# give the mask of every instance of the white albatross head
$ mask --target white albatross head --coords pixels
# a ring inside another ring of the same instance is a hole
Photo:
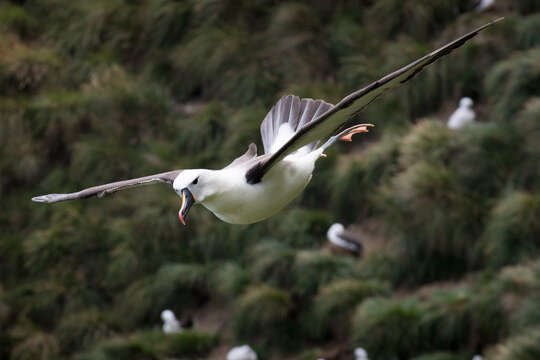
[[[190,169],[181,172],[175,179],[173,183],[173,188],[177,194],[181,197],[182,203],[179,212],[179,219],[184,224],[192,204],[204,202],[209,197],[219,192],[218,177],[214,176],[215,171],[206,169]]]
[[[366,350],[360,347],[356,347],[354,351],[355,360],[368,360],[368,355]]]
[[[327,237],[329,238],[333,238],[338,236],[338,234],[344,231],[344,227],[342,224],[338,223],[335,223],[331,225],[327,232]]]
[[[176,320],[176,318],[174,314],[171,310],[167,309],[161,312],[161,318],[163,322],[170,322]]]
[[[459,107],[472,108],[473,104],[473,100],[471,98],[467,97],[462,97],[459,104]]]
[[[253,349],[248,345],[241,345],[243,346],[238,346],[234,347],[228,352],[227,356],[227,360],[257,360],[257,355]]]

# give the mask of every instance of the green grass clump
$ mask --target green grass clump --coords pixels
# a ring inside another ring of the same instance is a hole
[[[191,358],[198,358],[206,356],[217,342],[216,337],[210,334],[194,331],[186,331],[179,334],[173,334],[169,336],[164,336],[160,342],[156,345],[159,353],[168,357]]]
[[[489,72],[485,82],[487,91],[493,105],[492,118],[499,121],[511,122],[516,114],[520,111],[529,97],[538,95],[540,91],[540,50],[535,48],[515,55],[510,59],[501,61],[495,66]]]
[[[117,297],[115,316],[117,322],[123,327],[130,327],[150,321],[159,323],[159,315],[164,309],[181,310],[198,306],[207,300],[210,278],[209,269],[203,265],[195,264],[168,264],[163,266],[153,275],[136,281]],[[126,303],[125,299],[133,300]]]
[[[484,254],[486,263],[491,266],[498,267],[509,264],[514,264],[521,260],[529,259],[539,254],[540,245],[536,236],[540,230],[540,223],[538,216],[540,209],[540,197],[537,195],[516,191],[508,194],[501,199],[495,207],[492,213],[483,236],[483,244]]]
[[[393,135],[386,136],[377,142],[368,146],[361,154],[358,160],[351,163],[343,174],[342,174],[333,181],[332,201],[331,206],[336,218],[341,222],[347,223],[354,221],[360,217],[372,215],[375,211],[376,207],[376,201],[373,197],[377,187],[393,176],[399,169],[398,161],[400,140],[398,136]]]
[[[396,248],[400,251],[399,260],[405,268],[411,266],[412,272],[408,272],[404,278],[397,280],[398,282],[414,283],[458,276],[466,271],[471,242],[475,240],[474,234],[478,225],[474,220],[476,215],[477,205],[462,187],[455,174],[446,167],[421,161],[410,167],[392,179],[390,186],[382,187],[381,200],[382,211],[386,212],[385,222],[398,233],[400,241],[396,241]]]
[[[436,353],[432,353],[426,354],[412,358],[412,360],[468,360],[468,357],[463,356],[448,352],[434,352]]]
[[[265,241],[253,247],[249,253],[249,258],[252,263],[249,268],[254,278],[274,286],[291,286],[294,282],[291,272],[293,268],[295,259],[295,251],[289,247],[279,242],[273,241]]]
[[[519,42],[520,48],[527,49],[535,47],[540,44],[540,15],[537,14],[525,17],[522,22],[518,23],[517,27],[517,31]]]
[[[37,19],[33,16],[21,6],[16,5],[11,3],[5,3],[0,6],[0,23],[3,28],[13,30],[21,36],[26,37],[34,34],[38,27],[38,23]]]
[[[216,339],[213,335],[201,332],[193,331],[187,331],[176,334],[165,334],[160,331],[152,330],[145,330],[126,337],[118,337],[100,344],[94,350],[76,354],[73,359],[82,360],[100,360],[149,359],[149,360],[175,357],[180,358],[199,358],[203,357],[209,353],[216,343]]]
[[[237,300],[232,322],[232,328],[236,338],[240,340],[263,341],[264,345],[278,344],[283,345],[291,342],[292,338],[292,334],[287,334],[287,329],[291,324],[289,319],[289,315],[293,305],[291,296],[288,292],[266,285],[256,285],[248,288],[244,294]]]
[[[424,161],[430,164],[444,164],[448,162],[454,152],[453,139],[453,132],[440,122],[432,121],[427,120],[416,124],[409,134],[402,139],[402,143],[400,149],[400,155],[399,160],[400,164],[403,168],[407,168],[419,162]]]
[[[229,300],[233,300],[241,295],[250,282],[250,275],[244,268],[233,262],[229,262],[218,265],[213,271],[211,277],[211,285],[219,295]]]
[[[0,35],[0,95],[8,95],[28,93],[30,94],[34,93],[49,80],[54,80],[57,71],[61,65],[61,61],[57,55],[51,50],[44,47],[31,46],[21,41],[10,33]]]
[[[355,307],[365,299],[374,296],[385,296],[390,294],[389,284],[377,281],[365,281],[349,279],[338,279],[321,288],[314,300],[313,307],[313,312],[316,320],[316,324],[310,323],[309,326],[315,333],[324,336],[333,329],[333,333],[347,332],[351,314]]]
[[[425,1],[410,1],[385,0],[376,2],[370,9],[368,17],[373,23],[373,25],[387,37],[392,37],[404,31],[408,34],[417,39],[425,40],[425,36],[439,29],[441,23],[444,24],[454,20],[459,13],[467,9],[468,1],[451,1],[447,0],[435,2]],[[392,18],[387,17],[388,14],[393,14]]]
[[[79,313],[74,313],[67,316],[63,317],[61,322],[57,325],[55,332],[59,342],[60,349],[63,354],[70,354],[77,350],[87,348],[101,340],[106,339],[112,332],[107,326],[106,320],[97,308],[93,308]]]
[[[353,326],[352,335],[354,343],[366,349],[370,357],[377,359],[391,359],[395,357],[404,358],[408,358],[413,355],[421,342],[420,329],[421,314],[422,310],[418,301],[411,299],[398,299],[373,298],[368,299],[358,306],[353,318]]]
[[[509,338],[500,344],[494,347],[488,351],[487,356],[488,359],[499,360],[532,360],[540,358],[540,328],[530,328],[525,330],[520,334]]]
[[[339,278],[343,278],[352,277],[355,271],[353,259],[346,257],[334,256],[323,253],[319,251],[299,251],[296,256],[295,262],[291,274],[294,279],[294,285],[293,292],[301,296],[311,296],[317,293],[319,287]]]
[[[446,349],[473,352],[477,349],[495,343],[505,335],[506,318],[505,313],[499,302],[496,294],[488,289],[458,287],[450,290],[436,290],[423,300],[420,328],[421,326],[422,338],[426,340],[424,346],[426,350]]]
[[[469,126],[454,137],[455,151],[450,161],[452,171],[456,173],[460,182],[477,200],[480,206],[486,200],[491,200],[507,186],[508,182],[514,180],[509,176],[517,169],[522,161],[522,151],[520,147],[521,140],[507,123],[477,123]]]
[[[33,359],[44,360],[54,358],[59,355],[59,346],[55,337],[47,333],[37,332],[31,334],[25,339],[12,348],[10,359],[19,360],[28,360]]]

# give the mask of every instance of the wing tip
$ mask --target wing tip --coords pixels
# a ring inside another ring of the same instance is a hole
[[[34,202],[45,203],[50,203],[54,202],[54,199],[56,194],[46,194],[48,195],[43,195],[34,197],[33,196],[31,200]]]

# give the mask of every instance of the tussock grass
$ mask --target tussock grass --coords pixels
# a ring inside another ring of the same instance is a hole
[[[427,281],[438,278],[454,277],[465,271],[471,242],[471,236],[477,224],[471,220],[475,218],[476,205],[460,185],[456,176],[445,167],[421,161],[412,166],[394,178],[391,185],[383,188],[381,192],[382,196],[381,205],[388,215],[387,219],[392,219],[387,223],[398,231],[401,240],[395,244],[404,252],[400,256],[400,260],[406,268],[413,265],[414,273],[408,273],[406,277],[400,280],[406,282]]]
[[[10,354],[10,358],[16,360],[21,360],[36,359],[43,360],[53,358],[59,355],[59,348],[57,340],[53,335],[41,332],[36,332],[27,337],[26,339],[16,345],[12,350]]]
[[[274,286],[290,286],[294,283],[294,279],[292,271],[295,261],[295,251],[289,247],[279,242],[271,241],[265,241],[252,248],[248,257],[251,261],[250,271],[254,278]]]
[[[349,279],[342,280],[338,279],[321,288],[314,300],[313,307],[313,311],[316,323],[310,323],[309,327],[320,336],[328,336],[328,332],[332,331],[337,334],[342,333],[346,333],[350,322],[350,316],[356,305],[360,304],[365,299],[374,296],[385,296],[390,294],[390,288],[388,284],[380,281],[365,281]]]
[[[258,286],[249,287],[244,294],[237,300],[232,321],[232,326],[233,332],[238,340],[249,340],[259,342],[264,339],[262,343],[266,345],[276,345],[285,344],[291,341],[292,334],[287,334],[286,330],[290,325],[288,318],[290,312],[293,306],[291,296],[288,292],[266,285],[256,285]]]
[[[540,210],[540,197],[535,194],[529,194],[517,191],[509,193],[501,199],[495,207],[486,228],[483,238],[486,262],[490,265],[498,267],[509,264],[513,264],[521,260],[529,259],[538,255],[539,247],[536,235],[540,229],[540,223],[538,219],[538,214]]]
[[[64,354],[69,354],[80,349],[88,348],[92,345],[107,338],[111,335],[112,331],[108,328],[106,320],[97,308],[93,308],[79,313],[75,313],[65,316],[57,326],[55,333],[58,338],[60,350]]]
[[[294,292],[301,296],[311,296],[316,293],[320,286],[324,285],[336,279],[351,277],[355,271],[353,258],[334,256],[317,251],[301,251],[297,254],[292,271],[295,281],[294,288]]]
[[[426,120],[415,125],[409,134],[403,138],[400,149],[399,163],[404,168],[408,168],[420,162],[424,161],[430,164],[447,164],[454,152],[454,137],[452,131],[447,128],[443,123]]]
[[[537,15],[526,16],[517,26],[517,31],[519,42],[520,47],[523,49],[527,49],[535,47],[540,44],[540,15],[536,14]]]
[[[357,307],[353,319],[353,326],[352,335],[354,344],[364,347],[367,351],[370,357],[381,359],[390,359],[396,356],[402,358],[407,358],[414,354],[420,340],[420,330],[421,310],[418,301],[411,299],[404,300],[404,299],[397,300],[380,298],[372,298],[365,301]]]
[[[432,353],[426,354],[412,358],[414,360],[468,360],[469,358],[467,357],[448,352],[434,352],[436,353]]]
[[[115,320],[121,327],[129,327],[149,321],[159,321],[159,315],[163,309],[182,310],[195,307],[206,301],[208,296],[209,276],[209,269],[203,265],[193,264],[168,264],[162,266],[155,274],[132,283],[124,292],[117,296],[115,316]],[[125,299],[133,300],[126,303]]]
[[[211,280],[212,288],[216,289],[217,293],[226,299],[233,300],[240,296],[244,291],[250,282],[250,275],[244,268],[233,262],[227,262],[216,267],[212,273]]]
[[[167,337],[159,331],[159,314],[166,306],[180,315],[201,310],[207,302],[229,302],[233,340],[253,343],[261,357],[297,357],[295,351],[310,349],[303,357],[323,356],[334,340],[346,347],[363,346],[373,359],[412,358],[466,358],[498,342],[506,358],[525,358],[525,349],[534,348],[534,331],[540,325],[535,215],[538,189],[538,82],[538,3],[531,0],[508,2],[479,17],[472,10],[476,2],[415,0],[278,2],[271,0],[246,1],[70,1],[51,0],[38,2],[11,1],[0,4],[0,193],[4,211],[0,212],[0,320],[0,357],[19,359],[68,358],[100,360],[123,359],[205,358],[216,342],[216,335],[192,332]],[[85,186],[179,168],[220,167],[241,154],[254,138],[268,109],[281,96],[290,92],[333,102],[473,27],[502,14],[507,18],[417,76],[410,84],[384,96],[355,119],[375,123],[374,142],[335,148],[319,164],[312,183],[300,199],[269,221],[247,226],[225,225],[199,206],[193,208],[187,230],[177,223],[178,200],[165,185],[119,193],[115,198],[44,206],[27,201],[40,193],[73,191]],[[375,222],[388,245],[358,261],[319,252],[329,223]],[[441,118],[463,96],[474,97],[479,123],[453,133],[446,129]],[[220,329],[224,344],[228,346],[229,330]],[[445,281],[451,279],[461,279],[459,288]]]
[[[333,181],[332,202],[332,210],[336,217],[340,221],[345,223],[354,221],[361,216],[368,216],[373,214],[377,208],[377,203],[374,197],[377,188],[380,184],[385,182],[394,175],[399,169],[398,160],[400,149],[400,139],[396,136],[385,136],[378,142],[369,146],[361,155],[360,160],[356,161],[349,165],[345,173],[341,175]]]
[[[537,359],[540,355],[540,329],[536,328],[526,330],[521,334],[511,337],[502,343],[492,348],[487,355],[489,359],[500,360],[508,360],[512,359],[521,360],[530,360]]]
[[[540,91],[539,85],[540,73],[540,50],[536,49],[532,49],[516,55],[510,59],[501,61],[491,69],[486,78],[485,85],[489,96],[493,105],[493,120],[511,122],[515,115],[521,110],[527,99],[531,96],[536,96]]]

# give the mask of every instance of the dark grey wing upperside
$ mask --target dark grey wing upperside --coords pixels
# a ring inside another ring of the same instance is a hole
[[[355,248],[355,250],[361,253],[363,250],[363,245],[360,239],[352,233],[348,231],[343,231],[339,233],[338,232],[338,236],[345,241]]]
[[[480,32],[489,26],[503,19],[499,18],[480,27],[432,52],[402,68],[345,97],[337,104],[326,112],[297,131],[293,137],[267,160],[263,162],[259,162],[246,173],[246,181],[252,184],[260,182],[265,173],[276,163],[289,154],[308,144],[331,135],[336,129],[387,90],[397,86],[411,79],[425,67],[460,46]]]
[[[317,100],[306,98],[301,100],[298,96],[292,95],[286,95],[281,98],[270,110],[261,124],[260,130],[265,154],[269,154],[270,150],[278,135],[279,129],[282,124],[288,123],[294,132],[305,126],[311,121],[328,111],[333,105],[321,100]],[[316,146],[316,141],[310,144],[311,149]]]
[[[97,186],[91,187],[74,193],[58,194],[51,194],[39,196],[32,198],[32,201],[47,203],[52,203],[69,200],[84,199],[94,196],[101,197],[105,196],[120,190],[160,182],[172,184],[174,180],[182,170],[176,170],[152,175],[138,178],[120,181]]]

